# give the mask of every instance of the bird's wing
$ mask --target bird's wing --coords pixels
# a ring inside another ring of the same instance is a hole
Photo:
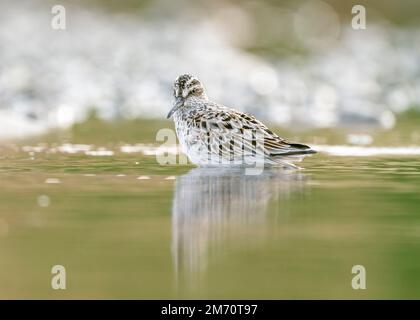
[[[190,127],[194,132],[193,136],[196,142],[200,142],[207,147],[207,152],[225,157],[242,154],[248,155],[257,153],[262,154],[266,157],[286,156],[313,153],[312,149],[305,145],[290,143],[281,138],[270,130],[261,122],[251,115],[221,106],[212,104],[206,108],[206,112],[199,112],[193,119]]]

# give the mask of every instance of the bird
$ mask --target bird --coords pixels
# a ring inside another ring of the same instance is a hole
[[[249,113],[244,113],[209,100],[202,83],[197,77],[189,74],[184,74],[177,77],[173,85],[173,91],[174,103],[167,116],[168,120],[173,117],[176,132],[182,151],[187,155],[191,162],[198,166],[245,166],[259,164],[266,166],[273,166],[296,167],[293,162],[301,161],[305,155],[316,153],[311,147],[303,144],[289,142],[280,137]]]

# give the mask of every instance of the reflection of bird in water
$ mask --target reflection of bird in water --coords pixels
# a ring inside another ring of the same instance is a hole
[[[173,230],[172,243],[173,257],[176,271],[190,277],[206,268],[210,249],[222,250],[227,240],[234,241],[237,236],[249,233],[255,226],[265,224],[266,218],[266,212],[270,201],[280,201],[289,197],[290,193],[301,190],[305,184],[305,177],[299,172],[279,169],[265,170],[261,175],[253,176],[243,174],[246,169],[236,168],[197,168],[182,176],[177,179],[174,196],[172,214],[172,226]]]

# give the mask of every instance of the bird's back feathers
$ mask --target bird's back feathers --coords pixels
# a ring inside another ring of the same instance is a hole
[[[247,155],[259,155],[269,164],[282,164],[286,158],[293,161],[301,159],[303,155],[315,153],[310,147],[302,144],[290,143],[278,136],[269,129],[260,121],[250,114],[240,112],[209,101],[196,101],[179,112],[175,116],[176,127],[179,138],[183,147],[192,160],[199,163],[205,160],[207,161],[210,156],[230,160]]]

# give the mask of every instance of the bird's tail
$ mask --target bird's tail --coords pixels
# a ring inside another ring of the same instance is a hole
[[[287,150],[283,150],[282,152],[274,152],[270,153],[271,158],[272,157],[284,157],[295,156],[313,154],[318,152],[312,149],[308,146],[303,144],[291,143],[287,143],[289,147]]]
[[[270,153],[269,159],[275,163],[282,165],[286,165],[298,168],[292,163],[301,162],[305,156],[316,153],[318,152],[306,145],[293,143],[289,143],[290,149],[282,152],[274,153]]]

